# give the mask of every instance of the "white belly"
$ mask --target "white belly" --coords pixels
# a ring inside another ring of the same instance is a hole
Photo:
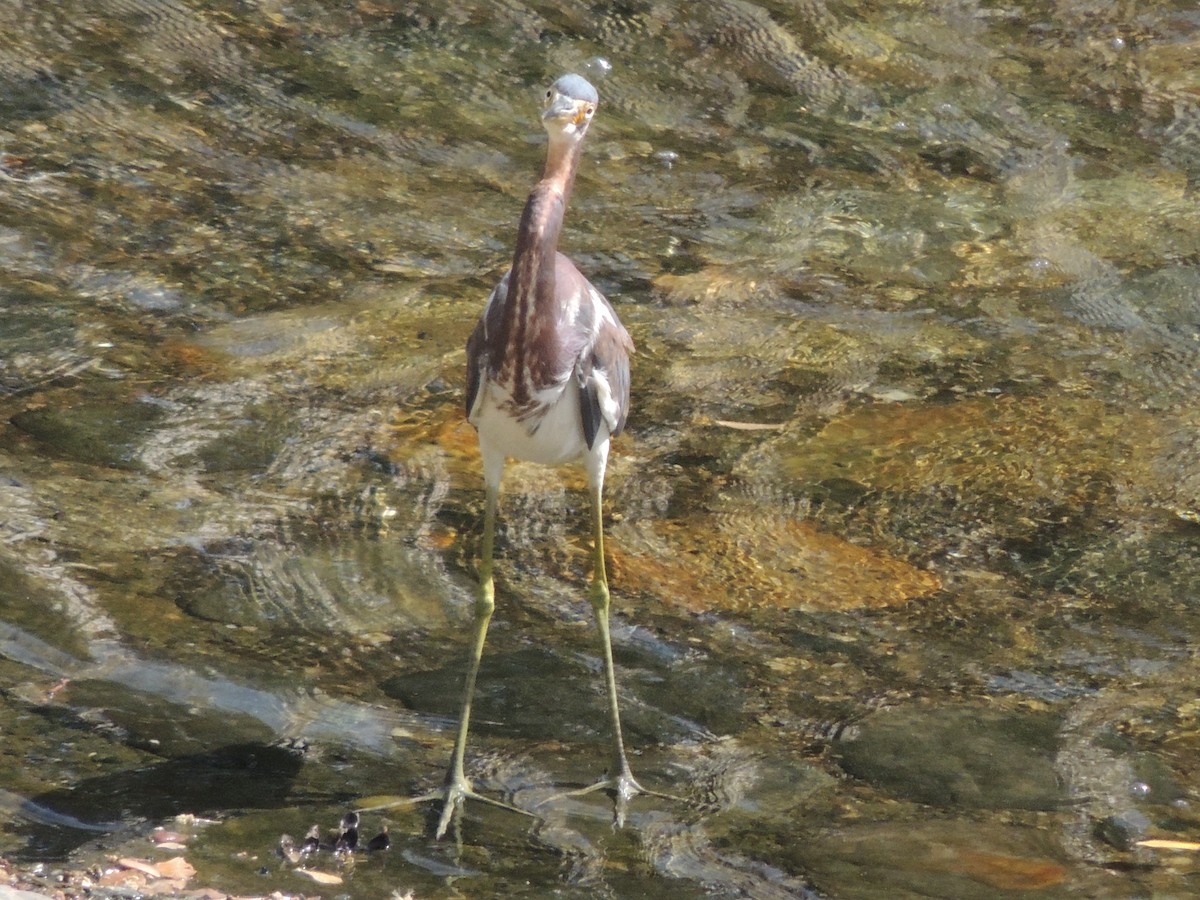
[[[579,392],[573,380],[569,378],[564,385],[542,393],[537,399],[550,405],[542,416],[533,416],[523,421],[517,420],[506,406],[510,396],[507,390],[491,382],[485,382],[469,419],[478,430],[481,449],[485,459],[496,456],[552,465],[581,461],[589,452],[584,436],[579,405]],[[607,443],[607,433],[603,426],[595,444]]]

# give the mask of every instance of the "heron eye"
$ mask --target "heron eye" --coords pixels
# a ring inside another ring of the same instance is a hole
[[[545,94],[545,98],[547,102],[551,100],[553,96],[553,89],[548,89]]]
[[[585,117],[590,118],[594,115],[595,107],[589,105],[585,110]]]

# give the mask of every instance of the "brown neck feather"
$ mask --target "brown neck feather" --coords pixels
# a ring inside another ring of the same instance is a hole
[[[505,306],[502,313],[497,343],[503,349],[493,365],[500,377],[513,385],[513,400],[519,404],[526,402],[537,384],[530,384],[529,374],[543,368],[543,362],[557,357],[557,347],[544,345],[555,340],[554,327],[536,328],[537,321],[553,324],[558,320],[555,272],[557,248],[567,200],[574,180],[580,145],[579,141],[551,140],[543,176],[529,196],[520,221]]]

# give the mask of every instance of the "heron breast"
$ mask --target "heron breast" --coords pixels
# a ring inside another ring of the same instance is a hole
[[[535,391],[528,401],[515,403],[510,391],[501,385],[490,381],[482,389],[469,419],[478,431],[481,444],[501,453],[506,457],[548,465],[556,465],[576,461],[590,453],[582,430],[579,393],[570,379],[554,388]]]

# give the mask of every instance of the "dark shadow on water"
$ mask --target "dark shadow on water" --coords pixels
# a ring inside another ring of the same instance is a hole
[[[207,818],[232,811],[279,808],[285,804],[304,761],[303,752],[284,746],[243,743],[95,778],[30,798],[18,814],[21,821],[13,829],[26,836],[26,848],[19,856],[28,860],[60,858],[96,836],[98,831],[120,831],[142,822],[155,824],[183,813]],[[66,824],[75,819],[80,827]]]

